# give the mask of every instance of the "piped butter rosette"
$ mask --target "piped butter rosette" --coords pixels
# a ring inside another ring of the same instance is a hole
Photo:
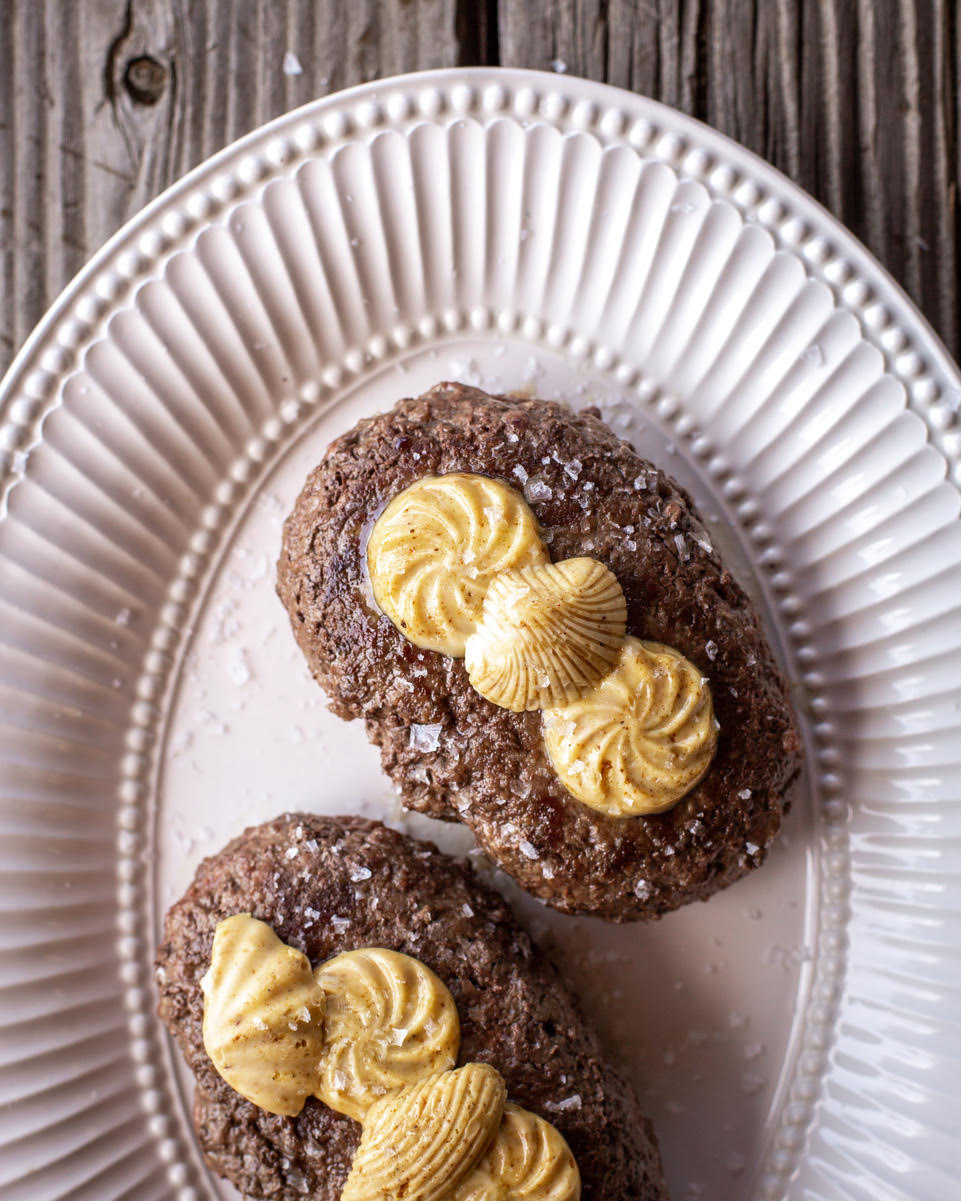
[[[549,561],[535,516],[513,488],[489,477],[465,472],[420,479],[393,498],[377,519],[368,540],[366,559],[373,595],[382,612],[417,646],[462,658],[466,639],[475,629],[491,579],[505,571]]]
[[[399,1197],[407,1201],[444,1201],[479,1161],[500,1126],[506,1099],[506,1089],[500,1074],[487,1064],[475,1063],[430,1077],[374,1104],[367,1114],[362,1135],[342,1195],[342,1201],[388,1201]]]
[[[457,1009],[448,989],[428,967],[407,955],[378,947],[342,953],[316,970],[316,980],[327,996],[324,1055],[319,1065],[320,1078],[315,1094],[332,1108],[362,1122],[371,1104],[388,1094],[419,1081],[425,1074],[445,1071],[455,1064],[461,1037]]]
[[[488,701],[514,712],[542,710],[546,752],[561,782],[575,798],[611,817],[634,817],[658,813],[676,804],[705,774],[716,749],[717,730],[709,686],[695,666],[670,647],[626,637],[627,605],[618,580],[604,565],[586,556],[550,563],[534,514],[512,487],[484,476],[456,473],[419,480],[392,500],[373,527],[366,552],[375,597],[385,615],[416,645],[464,658],[470,684]]]
[[[216,1069],[231,1087],[256,1105],[274,1114],[294,1115],[300,1112],[306,1098],[314,1092],[317,1080],[317,1066],[323,1052],[323,1019],[326,995],[316,983],[308,960],[302,953],[284,944],[267,924],[243,913],[220,922],[216,928],[210,966],[201,983],[204,996],[203,1043]]]
[[[385,948],[365,948],[340,954],[312,971],[306,956],[280,941],[269,926],[245,913],[221,921],[216,928],[210,966],[203,979],[205,1046],[219,1074],[248,1100],[272,1113],[295,1116],[310,1094],[363,1123],[363,1133],[341,1196],[347,1201],[577,1201],[580,1193],[578,1169],[561,1134],[540,1118],[506,1102],[506,1086],[498,1070],[485,1063],[470,1063],[454,1069],[461,1041],[458,1014],[449,990],[429,968],[411,957]]]
[[[581,1194],[580,1174],[575,1160],[564,1138],[554,1126],[518,1105],[508,1102],[497,1135],[475,1168],[452,1193],[450,1201],[579,1201]]]
[[[660,812],[672,806],[696,784],[708,769],[716,746],[717,731],[710,691],[696,666],[671,647],[627,637],[616,666],[593,690],[571,703],[543,712],[544,737],[550,761],[566,788],[584,803],[611,816],[630,816]]]
[[[616,577],[598,561],[585,557],[549,563],[504,572],[491,582],[483,606],[481,622],[465,644],[465,663],[472,686],[493,703],[516,712],[551,707],[576,700],[615,665],[626,628],[626,601]]]

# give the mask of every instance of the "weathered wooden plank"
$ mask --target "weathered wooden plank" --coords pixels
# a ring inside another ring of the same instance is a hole
[[[654,96],[719,128],[768,159],[814,194],[858,235],[906,287],[957,357],[961,348],[958,309],[961,227],[957,198],[961,144],[961,44],[958,6],[948,0],[605,0],[203,0],[0,0],[0,352],[2,368],[68,278],[132,213],[192,166],[251,128],[296,105],[354,83],[402,71],[481,61],[567,70]]]
[[[772,162],[827,206],[859,237],[909,292],[956,358],[961,352],[958,278],[961,267],[961,221],[957,201],[961,154],[961,12],[955,0],[641,0],[561,0],[533,7],[525,0],[499,0],[499,44],[502,63],[546,68],[559,59],[570,72],[626,87],[661,100],[714,126]]]
[[[57,294],[96,249],[148,201],[192,167],[245,132],[308,100],[356,83],[400,72],[458,64],[455,0],[125,0],[0,0],[0,371],[4,367]]]
[[[150,2],[126,10],[116,5],[83,6],[49,1],[13,3],[0,31],[0,160],[4,195],[0,233],[3,267],[0,277],[0,347],[4,364],[60,289],[104,240],[166,184],[170,175],[161,134],[172,110],[168,95],[155,104],[134,103],[123,84],[124,69],[150,47],[164,57],[172,26],[162,4]]]

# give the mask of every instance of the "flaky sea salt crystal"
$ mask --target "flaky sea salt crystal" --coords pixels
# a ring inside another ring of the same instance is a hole
[[[290,847],[285,851],[284,856],[287,860],[291,860],[297,856],[299,852],[299,848],[295,846]]]
[[[821,366],[824,362],[824,356],[821,347],[817,344],[812,344],[803,350],[798,357],[798,361],[805,363],[811,366]]]
[[[474,916],[474,911],[470,904],[465,902],[462,906],[462,912],[465,916],[469,918]]]
[[[562,74],[566,73],[568,69],[567,62],[559,58],[557,58],[551,61],[551,68],[555,73]]]
[[[536,479],[529,482],[525,491],[528,499],[532,501],[544,501],[553,498],[553,490],[542,480]]]
[[[575,480],[579,477],[583,468],[581,461],[576,458],[569,461],[564,467],[565,473]]]
[[[745,845],[745,849],[748,855],[754,855],[759,851],[760,847],[756,844],[748,840]]]
[[[563,1112],[571,1110],[579,1110],[582,1106],[582,1099],[579,1093],[573,1095],[556,1102],[549,1102],[545,1104],[545,1108],[555,1112]]]
[[[739,791],[738,796],[741,799],[746,800],[750,798],[752,794],[752,790],[750,788],[746,788]]]
[[[129,626],[132,615],[132,610],[129,608],[122,608],[116,615],[114,620],[116,625],[123,627]]]
[[[535,847],[527,840],[521,840],[518,844],[518,846],[521,851],[528,859],[535,860],[539,858],[539,853]]]
[[[675,534],[674,541],[681,562],[687,562],[690,558],[690,553],[688,549],[686,540],[682,534]]]
[[[514,467],[512,474],[518,479],[521,484],[525,484],[528,479],[528,473],[520,464]]]
[[[639,899],[644,900],[648,899],[651,891],[649,883],[643,879],[639,879],[636,883],[633,890],[635,894]]]
[[[227,673],[232,684],[239,687],[248,683],[251,678],[251,673],[248,665],[243,647],[235,645],[231,649],[227,667]]]
[[[713,640],[709,640],[705,646],[705,652],[710,661],[715,661],[718,653],[718,646]]]
[[[435,723],[419,724],[415,723],[410,726],[409,744],[411,748],[424,753],[437,751],[440,746],[440,738],[443,727],[441,723]]]
[[[289,77],[302,75],[304,69],[297,56],[291,51],[287,51],[283,57],[282,68],[283,73]]]
[[[359,865],[350,869],[349,876],[350,880],[355,883],[365,881],[371,878],[372,874],[371,869]]]
[[[288,1184],[291,1184],[301,1195],[307,1195],[310,1191],[310,1185],[308,1180],[304,1173],[294,1166],[285,1169],[285,1178]]]
[[[333,915],[330,920],[331,928],[338,934],[342,934],[350,927],[350,920],[338,915]]]
[[[542,868],[542,874],[547,879],[553,879],[555,874],[554,868],[548,864],[544,864]]]

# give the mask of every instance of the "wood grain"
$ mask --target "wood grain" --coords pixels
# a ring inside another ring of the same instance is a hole
[[[353,84],[401,72],[458,64],[455,0],[135,0],[0,0],[0,371],[5,366],[54,298],[96,249],[147,202],[199,162],[248,131],[291,108]],[[134,98],[127,81],[128,66],[146,57],[157,63],[164,86],[151,104]]]
[[[956,357],[961,349],[958,307],[961,231],[957,200],[961,154],[961,51],[958,0],[336,0],[0,0],[0,369],[5,365],[56,295],[95,250],[148,200],[210,154],[249,130],[296,105],[357,82],[414,69],[483,63],[563,69],[653,96],[718,128],[775,164],[836,213],[904,285]]]

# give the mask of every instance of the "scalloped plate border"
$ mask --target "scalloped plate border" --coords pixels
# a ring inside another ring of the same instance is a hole
[[[612,88],[538,72],[477,69],[431,72],[368,84],[308,105],[247,136],[190,174],[155,201],[110,241],[62,295],[23,348],[0,387],[0,517],[48,412],[58,404],[63,383],[103,334],[111,316],[171,255],[189,246],[201,229],[309,158],[381,129],[471,117],[486,120],[504,116],[594,135],[603,145],[627,144],[643,157],[669,165],[680,178],[696,180],[770,233],[778,246],[800,258],[808,275],[829,285],[837,307],[857,317],[864,339],[882,352],[887,371],[903,384],[910,407],[924,419],[930,442],[946,457],[953,484],[961,484],[961,377],[934,335],[894,282],[828,214],[765,163],[702,125],[654,102]],[[274,457],[275,447],[317,403],[398,352],[440,335],[497,328],[553,350],[571,346],[572,332],[545,326],[539,319],[478,309],[432,316],[350,353],[264,426],[202,514],[144,662],[126,741],[118,817],[119,949],[136,1076],[170,1183],[183,1201],[197,1198],[185,1160],[200,1161],[172,1135],[150,1060],[156,1053],[137,932],[151,889],[138,889],[143,801],[150,789],[159,700],[170,684],[187,610],[197,601],[226,528]],[[826,734],[815,727],[824,850],[815,971],[810,985],[789,1093],[774,1103],[782,1118],[759,1180],[761,1197],[780,1198],[799,1160],[827,1061],[843,974],[848,878],[847,812]],[[695,435],[671,399],[652,390],[635,369],[601,345],[577,346],[578,353],[675,423],[678,436]],[[704,461],[746,527],[758,516],[753,502],[701,439],[691,446],[693,456]],[[783,616],[798,617],[797,602],[777,572],[778,550],[767,546],[768,580]]]

